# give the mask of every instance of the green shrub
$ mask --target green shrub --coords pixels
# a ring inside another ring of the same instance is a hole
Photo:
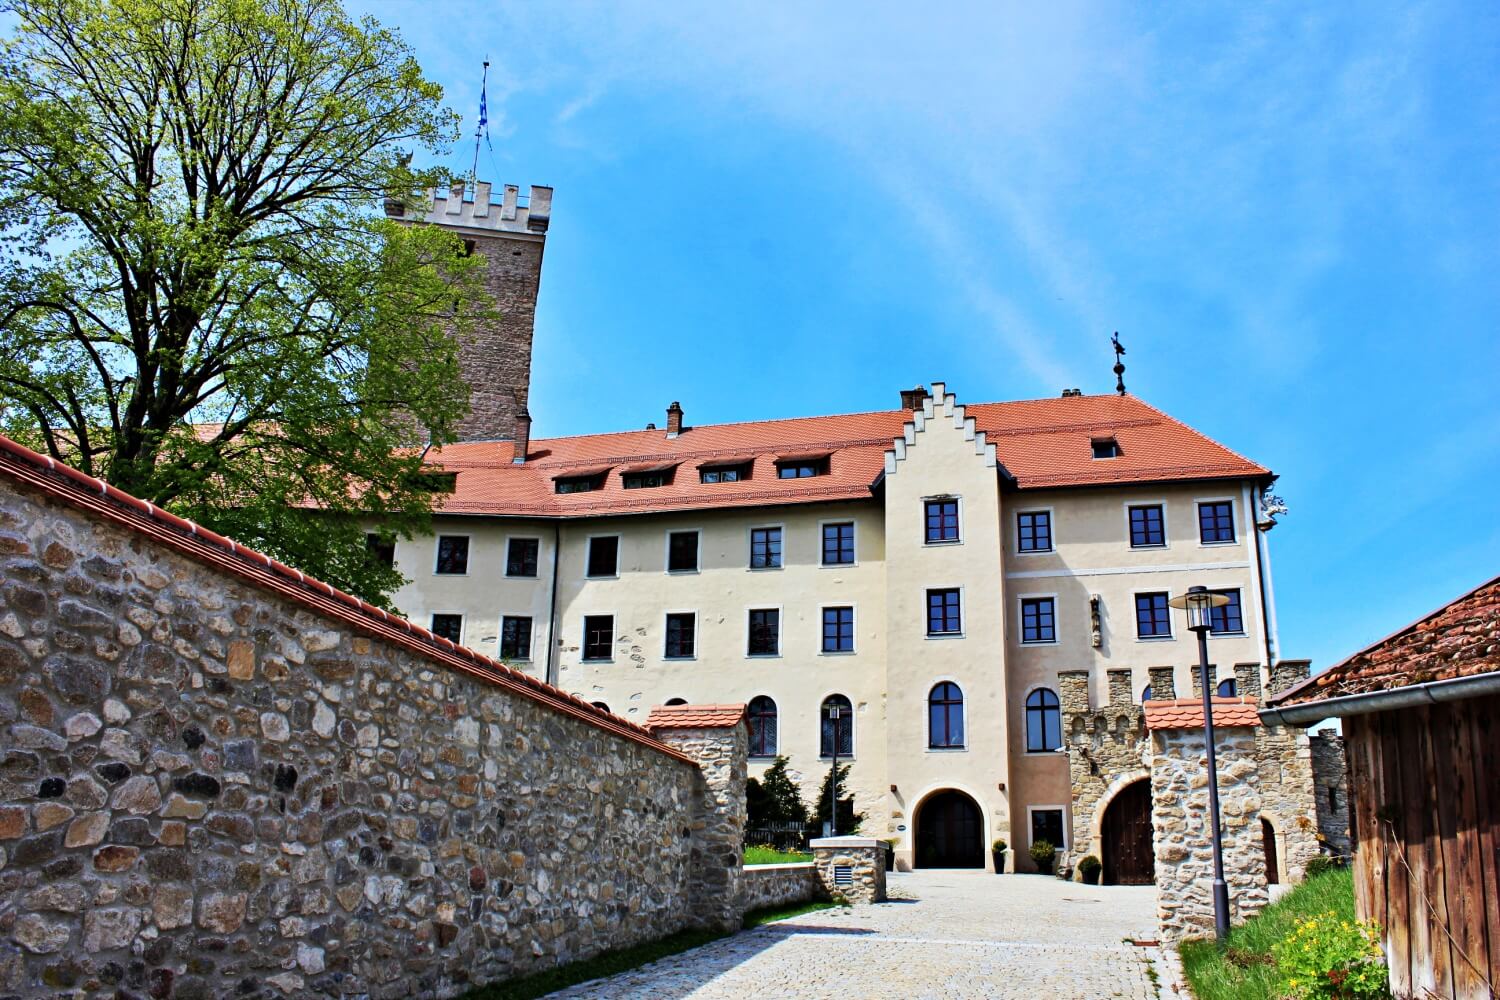
[[[1094,855],[1087,855],[1078,862],[1078,869],[1080,873],[1086,876],[1092,873],[1102,870],[1102,862]]]
[[[992,850],[997,851],[1004,851],[1008,849],[1008,843],[1003,839],[996,839],[992,845]]]
[[[1032,859],[1040,869],[1049,869],[1055,858],[1056,848],[1049,840],[1039,839],[1032,844],[1029,852]]]
[[[1336,912],[1328,911],[1298,921],[1294,932],[1272,948],[1280,976],[1288,995],[1299,1000],[1358,1000],[1386,997],[1388,972],[1378,940],[1379,934],[1376,924],[1342,919]]]
[[[1318,855],[1307,862],[1305,870],[1306,878],[1313,878],[1341,866],[1341,859],[1325,855]]]

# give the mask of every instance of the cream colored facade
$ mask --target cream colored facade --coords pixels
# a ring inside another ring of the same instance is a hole
[[[1096,703],[1105,701],[1106,671],[1128,668],[1138,698],[1153,667],[1173,666],[1179,693],[1191,693],[1197,642],[1175,610],[1171,638],[1137,639],[1135,597],[1142,593],[1181,593],[1192,585],[1239,589],[1244,631],[1211,639],[1210,652],[1225,679],[1236,662],[1267,662],[1274,654],[1261,594],[1267,591],[1255,522],[1260,485],[1248,480],[1016,491],[1006,489],[994,448],[939,383],[887,460],[885,475],[868,501],[550,521],[476,517],[438,517],[436,531],[470,538],[467,574],[437,574],[437,538],[402,540],[395,561],[410,581],[394,598],[403,613],[426,625],[434,613],[463,614],[463,643],[497,656],[501,615],[525,615],[533,621],[532,656],[516,665],[635,722],[643,722],[652,706],[678,697],[692,703],[746,702],[768,695],[778,707],[778,745],[812,797],[829,766],[819,755],[820,706],[830,694],[848,697],[855,715],[851,787],[868,835],[897,838],[899,862],[914,864],[922,806],[933,793],[958,789],[978,804],[986,865],[990,840],[1004,837],[1024,870],[1034,809],[1062,809],[1068,839],[1071,795],[1067,755],[1054,751],[1027,753],[1025,699],[1038,687],[1057,691],[1059,671],[1089,669]],[[962,689],[965,738],[962,748],[929,748],[927,696],[943,680]],[[961,632],[936,638],[927,633],[927,592],[941,587],[960,590]],[[776,656],[747,655],[747,614],[768,607],[781,611],[781,645]],[[958,500],[960,539],[929,545],[924,534],[924,503],[937,496]],[[1056,641],[1029,644],[1022,640],[1021,601],[1034,596],[1055,601]],[[1131,548],[1128,508],[1159,503],[1165,512],[1165,546]],[[1198,502],[1230,502],[1235,522],[1234,542],[1206,544],[1199,540]],[[856,558],[852,565],[821,565],[821,527],[828,522],[854,523]],[[854,651],[821,652],[822,608],[854,608]],[[696,614],[696,649],[690,660],[665,657],[665,616],[676,611]],[[772,525],[782,528],[783,565],[775,569],[750,569],[750,531]],[[1053,541],[1050,552],[1019,552],[1017,514],[1048,510]],[[588,539],[598,535],[619,535],[618,573],[605,579],[585,576]],[[583,621],[588,615],[613,615],[612,659],[582,659]],[[506,577],[506,544],[512,536],[538,539],[537,577]],[[667,572],[668,533],[699,531],[699,569]]]

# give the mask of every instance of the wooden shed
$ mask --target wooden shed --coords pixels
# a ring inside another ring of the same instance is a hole
[[[1268,721],[1307,726],[1329,716],[1342,719],[1352,799],[1356,904],[1360,918],[1376,920],[1382,927],[1393,993],[1397,997],[1491,1000],[1500,981],[1500,719],[1500,578],[1496,578],[1327,670],[1269,700],[1261,715]]]

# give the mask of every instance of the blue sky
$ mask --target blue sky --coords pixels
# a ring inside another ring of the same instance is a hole
[[[352,5],[399,29],[472,131],[482,60],[489,55],[493,152],[480,156],[481,178],[556,187],[537,326],[532,405],[538,436],[640,427],[680,399],[691,424],[891,407],[900,387],[942,378],[967,402],[1112,389],[1109,333],[1121,331],[1131,391],[1278,471],[1291,512],[1271,536],[1284,653],[1327,664],[1500,572],[1500,9],[1494,3],[1168,5],[719,5],[364,2]],[[466,170],[473,147],[462,141],[449,162]]]

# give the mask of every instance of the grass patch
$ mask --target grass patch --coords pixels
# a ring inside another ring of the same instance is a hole
[[[1272,956],[1272,947],[1294,931],[1297,920],[1331,911],[1350,921],[1355,920],[1352,872],[1346,868],[1338,868],[1309,879],[1245,924],[1231,929],[1226,948],[1221,952],[1212,940],[1186,940],[1178,947],[1185,976],[1197,1000],[1269,1000],[1278,996],[1279,974]]]
[[[814,901],[787,907],[774,907],[753,911],[745,915],[744,928],[748,930],[766,924],[796,917],[809,913],[846,905],[828,901]]]
[[[630,971],[650,963],[712,942],[729,935],[720,931],[693,930],[680,932],[658,940],[627,948],[610,951],[594,957],[525,977],[478,988],[464,994],[462,1000],[532,1000],[592,980]],[[754,911],[745,916],[744,927],[748,929],[839,905],[831,902],[820,901],[784,907],[775,907]]]
[[[814,859],[812,854],[798,851],[782,851],[768,845],[751,845],[744,848],[744,864],[748,866],[757,865],[782,864],[810,862]]]

